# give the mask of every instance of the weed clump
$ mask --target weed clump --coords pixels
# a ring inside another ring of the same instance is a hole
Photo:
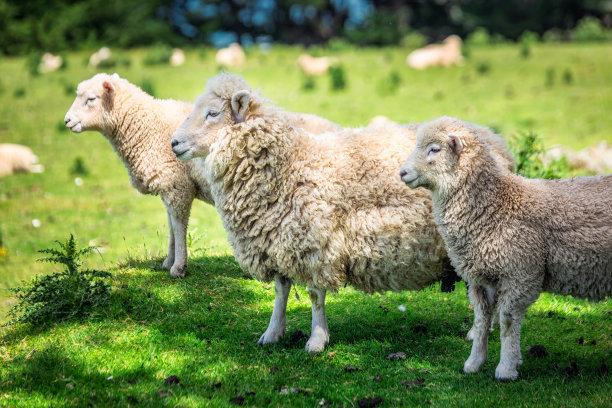
[[[89,174],[89,170],[85,163],[84,159],[80,156],[77,156],[74,160],[72,165],[70,169],[70,175],[86,176]]]
[[[37,261],[59,264],[64,266],[64,270],[48,275],[37,276],[29,282],[25,282],[20,286],[8,289],[15,294],[18,301],[9,311],[7,316],[11,318],[4,326],[20,323],[37,324],[48,321],[61,321],[88,316],[98,308],[108,304],[110,300],[110,286],[104,281],[112,275],[105,271],[85,269],[81,269],[82,263],[81,258],[92,251],[96,247],[87,247],[79,250],[72,234],[65,242],[56,241],[60,249],[48,248],[38,252],[49,255]]]
[[[516,165],[515,169],[517,173],[527,178],[533,178],[556,179],[570,176],[570,167],[567,159],[563,158],[551,161],[550,163],[544,164],[541,157],[545,150],[540,137],[536,134],[532,132],[521,133],[513,137],[510,144],[510,148],[515,158]]]
[[[301,89],[304,91],[312,91],[316,88],[316,84],[315,79],[312,75],[305,75],[303,78],[302,84],[301,85]]]
[[[338,66],[333,66],[329,68],[329,73],[331,81],[331,89],[335,91],[344,90],[347,86],[346,75],[344,69],[341,65],[336,65]]]

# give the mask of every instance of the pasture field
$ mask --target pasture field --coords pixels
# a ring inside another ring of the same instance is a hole
[[[321,355],[308,356],[303,349],[310,326],[310,303],[305,289],[299,285],[289,301],[287,336],[277,345],[261,348],[255,343],[266,328],[273,305],[274,285],[253,280],[236,264],[215,208],[196,201],[190,223],[190,262],[185,280],[171,280],[161,266],[167,243],[166,215],[160,198],[141,195],[132,188],[124,168],[106,140],[97,133],[72,134],[64,127],[63,117],[73,101],[77,83],[95,74],[84,62],[90,53],[69,53],[67,69],[33,78],[25,71],[25,58],[0,58],[0,141],[30,145],[46,169],[42,174],[19,174],[0,179],[0,233],[7,255],[0,258],[0,312],[3,317],[12,301],[6,289],[38,273],[50,273],[58,268],[37,262],[38,251],[74,233],[80,245],[99,245],[103,250],[88,257],[87,265],[113,273],[112,306],[91,320],[0,329],[0,407],[100,406],[235,406],[230,400],[249,406],[316,407],[358,406],[367,399],[383,398],[379,406],[508,406],[592,407],[612,405],[612,382],[606,372],[612,365],[612,300],[596,304],[560,296],[544,295],[530,308],[522,332],[523,363],[517,383],[498,383],[492,378],[499,355],[499,329],[491,334],[489,360],[480,374],[466,376],[460,373],[471,346],[463,340],[473,318],[462,283],[449,295],[436,286],[420,292],[366,296],[348,287],[328,296],[327,312],[332,342]],[[398,48],[319,51],[339,58],[348,83],[344,90],[331,91],[329,76],[314,78],[314,89],[305,89],[305,80],[295,62],[301,50],[295,47],[273,47],[270,52],[248,51],[246,65],[233,70],[279,105],[291,110],[318,114],[346,126],[362,126],[378,114],[400,122],[418,122],[446,114],[493,127],[507,136],[526,131],[539,133],[547,146],[561,144],[578,149],[612,137],[612,45],[534,44],[529,58],[522,58],[516,45],[472,48],[463,66],[417,71],[408,70],[404,62],[407,52]],[[188,50],[184,67],[142,65],[146,48],[122,52],[132,63],[107,69],[153,91],[157,97],[192,101],[203,89],[206,79],[218,72],[212,50]],[[525,354],[535,344],[545,345],[548,355],[537,358]],[[388,361],[388,353],[405,351],[406,360]],[[171,374],[179,377],[180,384],[164,384]]]

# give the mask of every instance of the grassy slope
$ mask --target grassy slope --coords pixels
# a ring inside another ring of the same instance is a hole
[[[306,356],[303,351],[304,340],[261,349],[254,344],[266,326],[272,306],[273,287],[247,279],[232,260],[226,237],[213,208],[197,202],[190,226],[207,236],[193,247],[206,246],[206,256],[192,259],[187,280],[171,281],[159,268],[166,241],[165,215],[159,198],[138,195],[130,186],[125,170],[106,141],[95,133],[69,134],[61,120],[72,101],[76,84],[94,73],[81,66],[84,55],[71,55],[69,70],[31,79],[23,71],[23,60],[0,59],[0,141],[29,144],[47,167],[44,174],[18,175],[0,180],[0,229],[10,257],[0,261],[0,287],[12,286],[25,277],[50,270],[49,266],[35,263],[36,251],[73,232],[86,244],[91,239],[105,248],[105,254],[92,256],[89,264],[109,269],[115,274],[113,309],[94,321],[1,331],[0,405],[17,406],[97,405],[129,404],[173,406],[222,405],[241,393],[249,405],[313,406],[322,399],[348,407],[359,398],[381,395],[386,406],[430,402],[435,406],[474,404],[516,406],[610,406],[610,383],[596,374],[601,361],[612,367],[610,330],[612,301],[593,305],[570,298],[544,295],[530,310],[523,333],[523,350],[534,344],[545,344],[550,354],[542,359],[525,358],[519,384],[497,384],[491,379],[499,351],[498,330],[492,336],[490,359],[483,373],[468,377],[459,373],[470,346],[462,340],[471,319],[464,287],[447,296],[435,288],[422,292],[366,297],[348,288],[329,298],[328,316],[332,332],[331,355]],[[415,72],[404,68],[405,53],[395,50],[348,51],[338,54],[347,71],[349,87],[345,92],[329,92],[328,78],[317,78],[315,91],[301,92],[302,77],[295,66],[298,49],[279,49],[268,55],[251,52],[248,65],[235,71],[287,109],[317,113],[345,125],[360,126],[379,113],[401,122],[422,121],[445,113],[495,127],[501,131],[535,130],[550,144],[562,143],[578,149],[611,136],[612,46],[541,45],[535,48],[531,59],[519,59],[516,46],[472,50],[471,59],[462,67]],[[210,52],[204,61],[191,52],[184,67],[141,67],[142,51],[134,51],[132,67],[116,71],[138,84],[146,77],[154,83],[157,96],[191,100],[201,92],[205,79],[217,72]],[[288,331],[309,331],[309,301],[290,300]],[[90,171],[79,188],[69,170],[77,156],[83,157]],[[393,70],[403,79],[396,94],[384,93],[380,84]],[[407,361],[389,362],[384,358],[391,351],[406,351]],[[425,386],[407,389],[399,381],[425,378]],[[577,361],[580,373],[574,378],[563,373],[571,361]],[[181,378],[180,386],[164,386],[163,379],[173,373]],[[545,86],[547,68],[555,68],[555,85]],[[284,386],[303,388],[307,391],[280,395]],[[572,71],[573,84],[563,83],[563,71]],[[359,372],[344,373],[343,365],[358,365]],[[477,65],[489,64],[489,74],[478,74]],[[419,324],[428,328],[425,334],[410,330]],[[13,96],[18,87],[26,90],[23,98]],[[34,217],[42,221],[40,229],[31,227]],[[397,311],[399,303],[408,305],[407,313]],[[269,366],[279,366],[279,373],[270,374]],[[172,395],[159,396],[159,390],[171,390]],[[381,373],[380,383],[371,379]],[[576,343],[584,335],[585,345]]]

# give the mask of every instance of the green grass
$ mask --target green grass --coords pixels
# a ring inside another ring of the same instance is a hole
[[[166,216],[160,198],[141,195],[131,188],[126,172],[106,140],[97,133],[70,134],[62,120],[72,102],[77,84],[95,73],[83,65],[86,53],[70,55],[67,70],[31,78],[24,68],[26,59],[0,58],[0,142],[29,144],[46,167],[43,174],[20,174],[0,179],[0,230],[8,255],[0,260],[0,288],[13,286],[37,273],[50,273],[53,267],[35,262],[37,251],[74,232],[80,246],[101,245],[105,253],[91,255],[87,267],[110,270],[114,276],[111,308],[95,319],[34,327],[24,326],[0,330],[0,406],[221,406],[229,406],[230,399],[242,394],[248,406],[316,406],[323,398],[333,406],[356,406],[359,399],[380,396],[384,406],[414,405],[453,406],[611,406],[610,377],[599,377],[600,363],[611,367],[612,300],[594,305],[568,297],[543,295],[530,310],[521,336],[524,353],[533,344],[546,345],[548,356],[538,359],[525,356],[519,383],[501,384],[492,379],[499,352],[498,329],[491,336],[489,360],[481,374],[466,376],[460,372],[471,346],[463,340],[473,317],[462,284],[453,294],[442,294],[436,286],[422,292],[367,296],[348,288],[328,297],[328,316],[332,339],[327,351],[317,357],[304,354],[304,339],[292,343],[288,335],[279,345],[262,348],[255,344],[267,325],[273,304],[274,286],[249,279],[234,263],[219,217],[213,207],[195,202],[190,225],[191,232],[204,237],[193,245],[187,279],[174,281],[160,268],[167,242]],[[405,53],[396,49],[369,49],[334,53],[345,67],[346,89],[332,92],[328,76],[315,78],[315,89],[303,90],[303,77],[295,63],[301,49],[279,47],[266,54],[251,50],[246,66],[234,70],[278,104],[292,110],[316,113],[347,126],[360,126],[381,113],[399,122],[423,121],[445,114],[490,126],[508,135],[531,130],[542,136],[546,145],[563,144],[578,149],[602,140],[612,141],[612,45],[591,45],[533,45],[529,59],[521,58],[518,45],[473,49],[464,66],[416,72],[405,67]],[[198,51],[188,51],[185,67],[142,66],[145,49],[126,52],[132,64],[115,70],[138,85],[148,80],[158,97],[192,100],[201,92],[207,78],[218,72],[211,51],[201,60]],[[298,286],[301,302],[292,296],[288,309],[288,333],[310,330],[310,305],[304,289]],[[79,156],[88,170],[80,187],[75,184],[72,171]],[[0,312],[4,315],[10,303],[9,292],[0,291]],[[394,351],[405,351],[407,360],[391,362],[385,356]],[[399,86],[394,93],[382,84],[395,73]],[[400,382],[423,378],[426,384],[409,389]],[[580,370],[575,377],[564,373],[573,360]],[[178,375],[180,385],[164,385],[165,377]],[[358,366],[358,372],[345,373],[344,365]],[[571,84],[563,81],[567,71],[572,73]],[[42,221],[39,229],[32,226],[33,218]],[[408,306],[405,314],[396,309],[401,304]],[[425,325],[426,333],[411,330]]]

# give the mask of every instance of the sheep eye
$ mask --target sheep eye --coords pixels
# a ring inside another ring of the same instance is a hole
[[[206,119],[209,119],[211,117],[218,117],[220,113],[219,111],[209,111],[206,116]]]
[[[90,103],[94,101],[97,98],[95,97],[88,97],[86,101],[86,103]]]
[[[433,145],[428,149],[427,154],[428,157],[438,153],[442,150],[441,149],[439,146],[435,145]]]

